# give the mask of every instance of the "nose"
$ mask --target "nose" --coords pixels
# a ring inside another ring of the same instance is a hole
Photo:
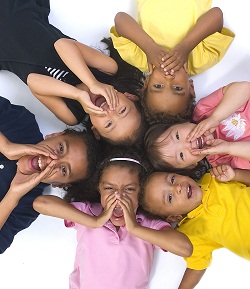
[[[177,194],[181,194],[182,187],[180,183],[178,184],[179,183],[175,184],[175,191]]]

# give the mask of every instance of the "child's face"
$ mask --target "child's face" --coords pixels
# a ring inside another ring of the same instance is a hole
[[[195,167],[199,161],[207,155],[200,153],[202,154],[194,155],[192,154],[191,149],[199,149],[203,148],[205,144],[208,139],[213,139],[213,134],[205,137],[204,135],[191,142],[187,140],[187,136],[196,125],[192,123],[187,122],[182,124],[173,125],[167,130],[158,138],[156,142],[161,144],[159,150],[159,154],[163,160],[164,160],[174,168],[188,168]]]
[[[114,193],[127,196],[131,200],[132,204],[134,210],[136,210],[138,206],[138,197],[140,190],[140,186],[138,173],[133,170],[128,168],[115,165],[111,166],[105,169],[100,180],[99,185],[99,190],[101,197],[101,205],[105,208],[107,202],[107,198],[114,194]],[[124,226],[125,224],[124,214],[122,209],[120,205],[117,203],[110,219],[111,222],[116,226]]]
[[[120,140],[128,138],[133,137],[133,133],[140,127],[141,121],[141,116],[139,112],[136,108],[134,102],[127,97],[122,93],[118,92],[119,100],[119,105],[112,112],[105,101],[101,104],[102,108],[109,113],[105,116],[99,117],[101,116],[90,115],[91,122],[94,128],[101,136],[109,139],[115,142]]]
[[[145,195],[144,199],[147,206],[160,215],[165,217],[173,215],[183,215],[188,213],[201,204],[203,194],[200,187],[196,183],[195,181],[188,177],[172,173],[156,172],[151,175],[145,185],[144,193]]]
[[[195,97],[193,85],[192,80],[190,80],[184,68],[181,68],[178,72],[177,70],[173,76],[169,75],[164,75],[162,71],[158,68],[154,68],[153,73],[149,76],[147,94],[147,105],[150,110],[160,113],[166,113],[174,115],[184,112],[187,108],[187,105],[190,98],[190,93]]]
[[[86,176],[87,170],[87,159],[86,144],[80,139],[78,137],[66,134],[55,133],[50,137],[39,143],[40,146],[44,146],[48,147],[57,154],[58,158],[54,169],[52,173],[47,177],[43,179],[43,183],[46,183],[55,185],[68,184],[75,181],[82,179]],[[24,174],[30,175],[38,172],[45,169],[49,165],[52,160],[52,158],[41,155],[33,156],[35,155],[27,155],[20,158],[17,165],[20,171]]]

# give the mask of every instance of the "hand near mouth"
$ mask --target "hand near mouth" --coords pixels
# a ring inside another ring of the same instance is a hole
[[[2,154],[6,156],[9,160],[18,160],[22,157],[28,155],[43,155],[51,158],[52,159],[57,159],[58,157],[55,153],[50,147],[46,145],[32,144],[18,144],[10,142],[4,135],[0,133],[0,149]]]
[[[225,154],[229,154],[230,144],[231,143],[220,139],[212,139],[214,140],[210,140],[206,141],[206,146],[203,147],[205,148],[199,149],[193,149],[192,148],[191,153],[195,155],[201,154],[210,155]]]
[[[55,174],[58,170],[59,169],[54,169],[57,160],[53,160],[43,171],[35,173],[30,175],[26,175],[22,174],[18,168],[15,176],[12,181],[9,189],[8,194],[12,194],[17,197],[18,200],[27,193],[39,184],[45,178],[50,177]]]
[[[216,117],[215,119],[212,115],[198,124],[197,124],[187,137],[187,140],[191,142],[203,135],[207,136],[213,133],[216,129],[220,122]]]

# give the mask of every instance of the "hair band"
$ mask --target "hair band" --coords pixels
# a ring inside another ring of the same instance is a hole
[[[127,161],[139,164],[140,165],[142,164],[138,161],[134,159],[130,158],[112,158],[108,161],[112,162],[113,161]]]

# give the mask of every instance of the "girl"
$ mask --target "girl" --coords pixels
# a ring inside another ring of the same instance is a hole
[[[65,35],[59,30],[48,22],[48,16],[50,11],[49,0],[2,0],[0,6],[0,36],[2,45],[0,51],[0,69],[13,72],[28,86],[33,94],[62,121],[69,125],[74,125],[83,121],[89,129],[92,124],[96,137],[102,136],[115,142],[127,140],[131,142],[135,141],[140,132],[143,122],[140,111],[140,106],[134,103],[138,97],[138,90],[142,85],[143,76],[139,71],[127,65],[127,72],[122,74],[116,61],[100,52],[85,45]],[[112,56],[119,60],[118,54],[112,52]],[[120,127],[126,121],[126,126]],[[125,67],[123,61],[121,69]],[[88,114],[90,114],[91,124],[90,122]],[[115,90],[113,84],[119,92]]]
[[[74,270],[70,277],[70,288],[114,288],[147,288],[154,250],[156,246],[181,256],[190,256],[192,252],[192,246],[188,239],[185,235],[174,230],[169,224],[162,220],[153,220],[146,217],[139,206],[138,200],[140,196],[142,183],[146,175],[146,167],[137,154],[123,151],[105,159],[101,164],[96,175],[97,181],[94,187],[98,203],[80,202],[67,203],[63,200],[54,196],[40,196],[34,202],[34,209],[41,213],[65,219],[65,226],[77,228],[77,236],[78,242]]]
[[[189,79],[189,75],[194,75],[202,72],[208,69],[220,61],[234,38],[234,34],[223,26],[223,16],[222,11],[218,8],[211,8],[212,0],[180,0],[174,1],[168,0],[164,1],[158,0],[137,0],[137,21],[125,13],[119,12],[115,18],[115,27],[111,27],[111,35],[114,45],[124,60],[137,67],[142,71],[150,73],[145,83],[144,91],[142,97],[142,102],[147,118],[150,123],[158,122],[162,119],[173,120],[180,118],[190,119],[193,111],[195,94],[194,90],[193,81]]]
[[[237,171],[236,178],[237,180],[249,185],[250,169],[249,146],[250,136],[248,127],[249,125],[249,115],[250,105],[249,101],[250,95],[250,82],[235,82],[227,85],[217,90],[198,102],[194,112],[194,121],[201,123],[196,124],[188,122],[173,125],[161,124],[152,126],[147,132],[145,136],[145,145],[149,159],[153,165],[158,170],[171,170],[182,169],[181,173],[189,173],[191,169],[197,169],[197,166],[205,157],[212,167],[211,171],[212,175],[217,175],[221,169],[221,165],[229,165]]]

